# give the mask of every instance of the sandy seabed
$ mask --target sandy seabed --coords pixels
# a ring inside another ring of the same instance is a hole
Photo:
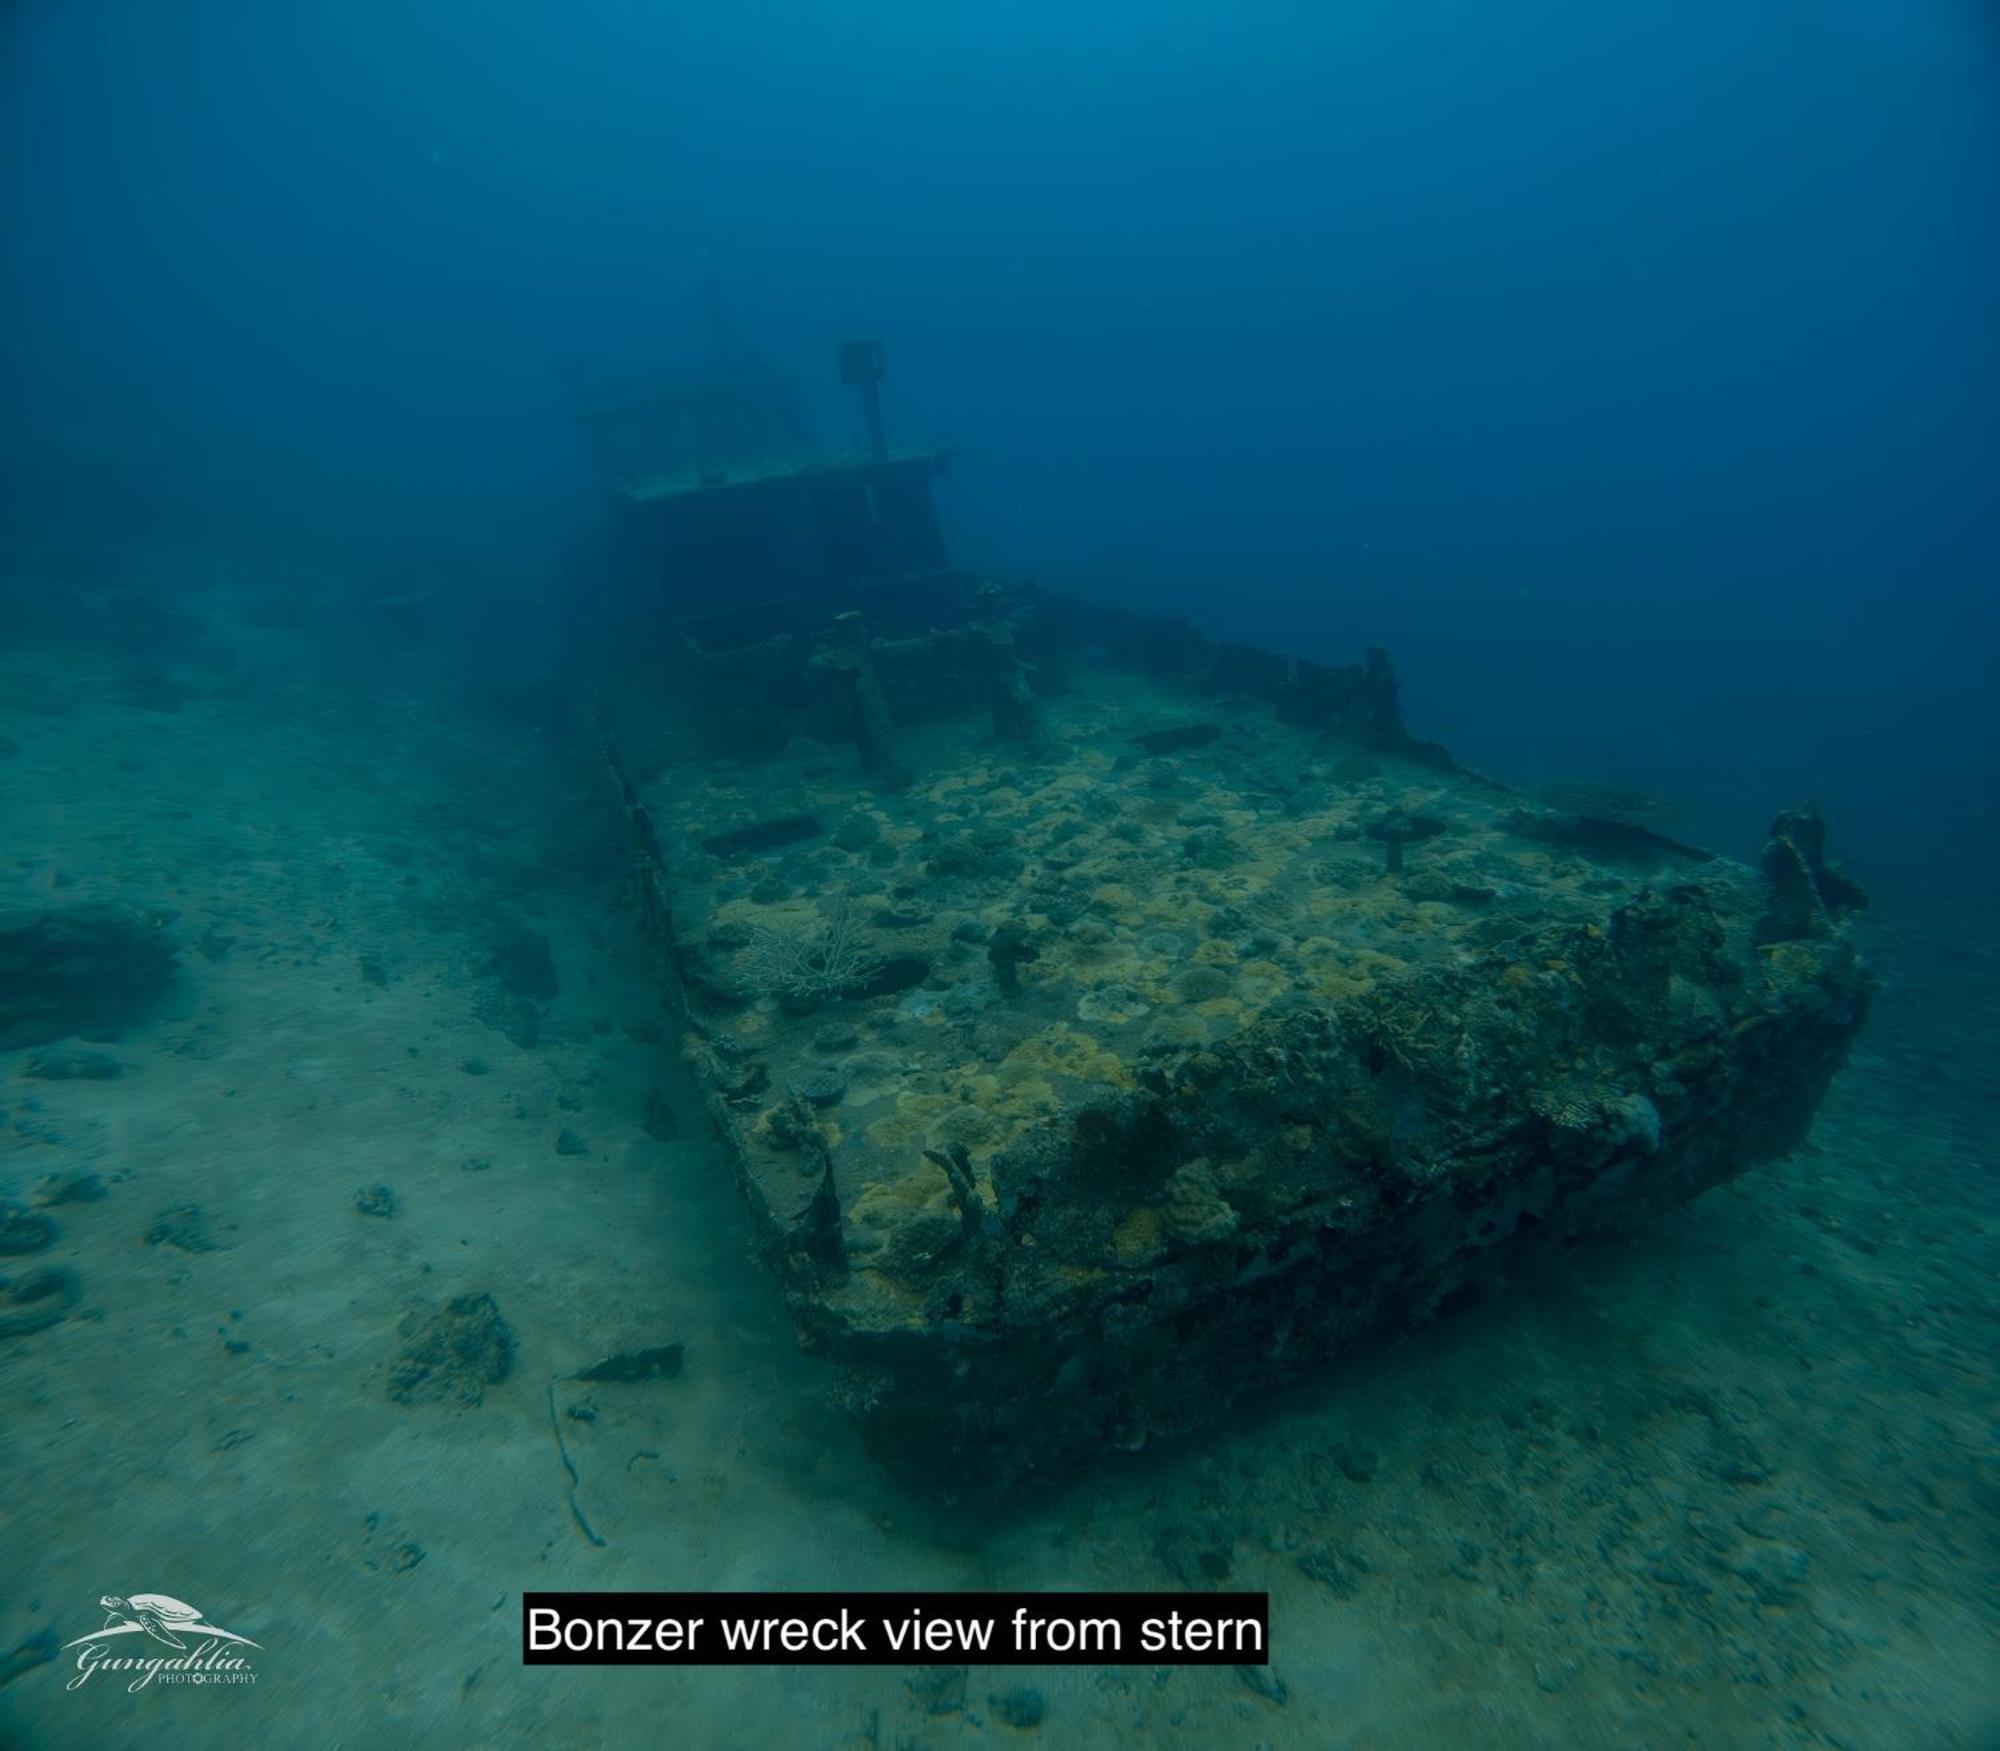
[[[46,1078],[32,1048],[0,1053],[0,1189],[58,1224],[47,1252],[0,1266],[66,1266],[83,1292],[61,1323],[0,1342],[0,1742],[8,1746],[939,1746],[948,1745],[1976,1747],[2000,1743],[1995,1450],[1995,949],[1989,917],[1876,918],[1868,928],[1888,976],[1877,1014],[1803,1152],[1704,1197],[1630,1245],[1593,1251],[1171,1451],[1142,1455],[998,1516],[952,1517],[905,1496],[864,1458],[817,1362],[799,1354],[678,1057],[647,956],[618,906],[619,852],[590,762],[457,668],[385,660],[322,602],[286,626],[212,561],[176,556],[191,581],[171,649],[108,648],[89,614],[0,650],[0,910],[105,901],[168,913],[184,969],[169,1001],[113,1041],[64,1043],[112,1058],[119,1075]],[[517,1651],[523,1589],[1207,1587],[1271,1593],[1270,1671],[1148,1667],[1007,1670],[524,1669]],[[128,1688],[109,1672],[78,1685],[73,1639],[103,1626],[100,1596],[168,1593],[257,1642],[253,1682]],[[472,1403],[391,1395],[411,1316],[488,1294],[517,1342],[511,1372]],[[607,1353],[681,1343],[677,1377],[584,1386],[566,1378]],[[561,990],[542,1001],[508,990],[495,947],[545,937]]]

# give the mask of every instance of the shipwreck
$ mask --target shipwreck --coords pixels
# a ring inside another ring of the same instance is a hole
[[[704,1096],[804,1342],[826,1356],[873,1453],[899,1473],[951,1491],[1003,1489],[1215,1420],[1241,1395],[1270,1388],[1459,1299],[1499,1259],[1631,1224],[1797,1144],[1863,1020],[1870,990],[1849,922],[1863,895],[1829,860],[1816,812],[1781,813],[1759,868],[1744,867],[1572,797],[1527,797],[1476,774],[1405,728],[1394,670],[1380,650],[1329,667],[951,567],[934,498],[952,453],[887,442],[878,344],[844,345],[840,373],[863,399],[868,442],[847,453],[811,443],[794,378],[725,351],[683,377],[577,385],[575,411],[601,472],[617,559],[597,613],[597,732],[633,845],[632,893],[647,922]]]

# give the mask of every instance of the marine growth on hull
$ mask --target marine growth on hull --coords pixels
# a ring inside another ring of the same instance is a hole
[[[1865,991],[1816,839],[1788,820],[1761,876],[1617,816],[1547,806],[1482,780],[1400,730],[1386,665],[1321,672],[1321,723],[1293,665],[1232,677],[1252,654],[1180,639],[1159,623],[990,593],[974,612],[1007,616],[1011,646],[1042,658],[1014,723],[986,640],[829,635],[849,668],[804,659],[789,732],[781,688],[756,718],[764,745],[728,751],[727,715],[654,730],[634,778],[696,1063],[808,1334],[850,1366],[849,1394],[885,1458],[965,1484],[1016,1478],[1076,1450],[1138,1443],[1216,1414],[1235,1393],[1309,1367],[1375,1324],[1424,1316],[1500,1244],[1626,1220],[1791,1144],[1861,1016]],[[856,667],[875,698],[872,730],[854,704]]]
[[[686,1018],[686,1044],[805,1338],[840,1365],[843,1396],[884,1461],[951,1490],[985,1489],[1212,1420],[1241,1392],[1278,1383],[1463,1294],[1490,1257],[1628,1223],[1795,1144],[1862,1018],[1868,990],[1844,920],[1863,898],[1825,859],[1824,826],[1810,809],[1782,816],[1756,872],[1674,840],[1621,798],[1578,787],[1530,798],[1483,779],[1405,730],[1387,657],[1332,668],[945,568],[927,495],[944,453],[887,451],[871,460],[635,478],[620,512],[635,584],[600,708],[600,733],[638,851],[634,885]],[[675,613],[647,606],[661,572],[711,580]]]

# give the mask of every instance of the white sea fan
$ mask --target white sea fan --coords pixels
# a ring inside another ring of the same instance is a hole
[[[743,955],[743,971],[757,988],[783,999],[825,1001],[837,998],[866,983],[879,968],[879,960],[870,952],[865,921],[857,906],[843,898],[826,907],[816,925],[758,928]]]

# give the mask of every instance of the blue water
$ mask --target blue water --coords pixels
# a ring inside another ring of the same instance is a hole
[[[1670,1366],[1756,1397],[1750,1279],[1809,1272],[1822,1403],[1811,1480],[1825,1525],[1850,1512],[1910,1558],[1892,1587],[1857,1557],[1851,1597],[1813,1618],[1780,1586],[1724,1617],[1689,1590],[1654,1592],[1623,1629],[1501,1672],[1490,1648],[1555,1632],[1527,1574],[1586,1560],[1527,1531],[1510,1584],[1399,1612],[1384,1581],[1412,1546],[1380,1549],[1342,1632],[1278,1630],[1292,1690],[1177,1719],[1137,1668],[1090,1694],[1051,1683],[1048,1743],[1353,1743],[1957,1745],[1994,1744],[2000,1702],[1971,1655],[1995,1630],[1990,1344],[2000,759],[1990,706],[2000,610],[2000,18],[1983,0],[1594,5],[991,4],[356,4],[15,0],[0,13],[0,525],[6,544],[0,832],[14,907],[76,882],[206,916],[202,872],[334,861],[387,834],[410,858],[287,891],[335,920],[454,857],[475,903],[536,913],[580,986],[605,872],[570,843],[521,875],[505,830],[473,818],[482,720],[462,715],[476,681],[539,675],[599,551],[600,499],[564,404],[563,372],[670,366],[701,355],[711,286],[735,338],[800,370],[823,437],[859,436],[830,364],[843,335],[883,335],[892,433],[960,447],[943,508],[956,560],[1335,663],[1387,646],[1413,728],[1510,784],[1583,777],[1675,798],[1677,833],[1747,859],[1778,808],[1816,797],[1867,887],[1885,1000],[1806,1165],[1725,1195],[1712,1251],[1691,1217],[1640,1264],[1602,1266],[1577,1315],[1541,1300],[1516,1345],[1482,1327],[1428,1356],[1438,1397],[1371,1375],[1354,1401],[1462,1451],[1451,1401],[1531,1346],[1522,1400],[1607,1370],[1593,1318],[1663,1318],[1684,1270],[1717,1297]],[[8,1744],[299,1742],[323,1702],[349,1744],[641,1744],[649,1693],[622,1676],[541,1693],[514,1667],[453,1714],[406,1667],[394,1706],[324,1647],[245,1699],[234,1726],[123,1693],[73,1708],[45,1663],[0,1686]],[[0,1510],[28,1585],[0,1588],[0,1653],[109,1591],[139,1590],[108,1498],[40,1500],[59,1402],[149,1490],[131,1380],[95,1351],[10,1394],[40,1407]],[[1163,1585],[1155,1514],[1247,1508],[1321,1427],[1235,1432],[1145,1492],[1118,1481],[981,1553],[989,1584]],[[976,1672],[970,1712],[917,1713],[896,1675],[787,1682],[799,1744],[1007,1742]],[[927,1585],[956,1544],[910,1527],[832,1533],[797,1584]],[[803,1537],[807,1499],[771,1484],[729,1541],[632,1585],[749,1585],[746,1550]],[[192,1133],[117,1117],[87,1081],[44,1092],[104,1176],[167,1170],[117,1151]],[[715,1237],[676,1257],[738,1328],[769,1315],[724,1201],[694,1199]],[[539,1577],[441,1534],[425,1540],[468,1615]],[[535,856],[586,831],[574,784],[536,764],[489,799],[536,797]],[[260,724],[319,725],[329,753],[311,806]],[[689,1743],[733,1744],[730,1691],[675,1686]],[[223,1515],[144,1541],[162,1589],[230,1524]],[[20,1084],[4,1193],[21,1196],[64,1147],[24,1128]],[[453,1593],[379,1602],[405,1659]],[[1865,1502],[1884,1448],[1905,1448],[1918,1502]],[[141,710],[133,663],[172,667],[182,710]],[[1835,1575],[1802,1486],[1785,1547]],[[157,780],[114,770],[159,737],[193,737]],[[1737,1512],[1664,1483],[1658,1526]],[[1606,1433],[1635,1468],[1658,1437],[1638,1414]],[[156,834],[181,834],[171,876],[129,861]],[[1321,1541],[1319,1507],[1293,1507],[1270,1538]],[[296,629],[291,600],[346,604],[322,635]],[[292,815],[283,854],[225,835]],[[135,717],[99,720],[101,659]],[[1050,1550],[1117,1524],[1070,1573]],[[1435,1488],[1394,1511],[1452,1525]],[[776,1360],[772,1404],[815,1389]],[[1887,1259],[1827,1236],[1892,1235]]]

